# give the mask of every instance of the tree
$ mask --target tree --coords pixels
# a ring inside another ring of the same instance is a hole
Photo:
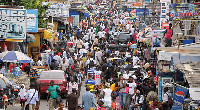
[[[25,9],[38,9],[38,27],[41,28],[46,28],[47,23],[48,22],[43,19],[46,17],[46,13],[45,15],[47,9],[49,8],[49,5],[42,5],[42,2],[46,1],[44,0],[14,0],[13,4],[12,2],[8,2],[13,0],[0,0],[2,4],[3,2],[5,6],[6,5],[10,5],[19,6],[24,6]]]

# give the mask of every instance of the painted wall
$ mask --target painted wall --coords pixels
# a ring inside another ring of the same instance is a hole
[[[38,33],[34,34],[36,38],[36,41],[34,42],[30,42],[28,48],[28,56],[32,57],[31,51],[31,47],[39,47],[39,52],[40,54],[40,43],[41,33]],[[37,59],[39,55],[38,53],[36,56],[35,54],[36,59]]]

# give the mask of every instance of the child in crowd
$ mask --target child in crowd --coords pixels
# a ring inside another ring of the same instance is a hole
[[[26,91],[25,86],[26,85],[22,84],[20,90],[18,94],[20,98],[20,102],[22,109],[23,110],[24,110],[26,100],[25,96],[26,96],[27,89]]]
[[[57,88],[57,93],[56,104],[58,104],[58,105],[62,102],[61,93],[61,89],[59,88]]]

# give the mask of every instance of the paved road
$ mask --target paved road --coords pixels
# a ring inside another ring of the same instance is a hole
[[[48,108],[49,105],[47,101],[45,100],[47,99],[41,99],[40,106],[40,110],[48,110],[49,106]],[[20,110],[21,109],[21,105],[17,102],[13,105],[9,105],[7,109],[8,110]],[[81,88],[80,96],[78,100],[78,103],[81,104],[82,102],[82,94],[84,94],[86,90],[85,91],[84,83],[83,81],[83,84]],[[63,99],[64,102],[66,102],[66,99]],[[18,98],[17,100],[19,100]]]

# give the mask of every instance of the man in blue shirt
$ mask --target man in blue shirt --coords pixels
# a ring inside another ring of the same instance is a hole
[[[90,91],[90,88],[88,87],[86,87],[86,94],[85,92],[82,96],[82,105],[84,106],[84,110],[90,110],[90,108],[92,108],[96,106],[95,98],[94,97],[94,93],[93,95]]]
[[[89,76],[88,74],[89,79],[85,81],[85,87],[89,87],[91,92],[93,93],[96,86],[96,83],[94,79],[92,79],[93,76],[89,74]]]

